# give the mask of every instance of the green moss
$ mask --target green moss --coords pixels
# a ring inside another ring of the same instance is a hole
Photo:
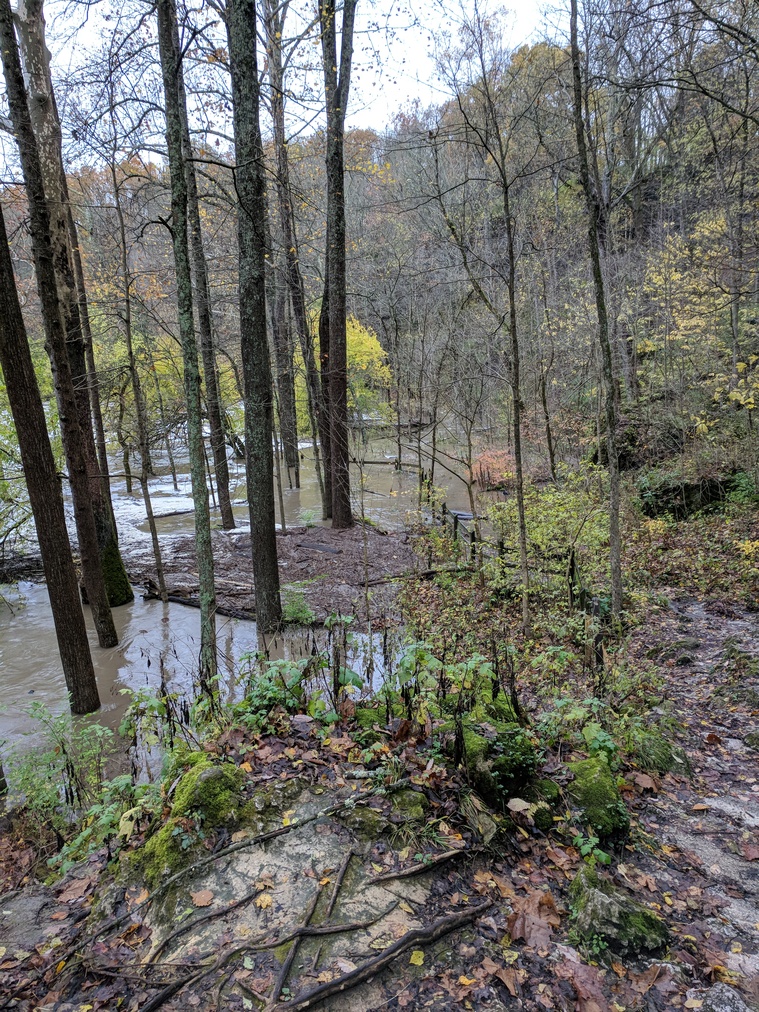
[[[543,832],[549,832],[554,826],[553,812],[549,805],[545,802],[538,802],[533,815],[533,821],[535,826]]]
[[[486,707],[490,715],[498,721],[512,723],[516,722],[517,717],[510,702],[503,693],[501,693]]]
[[[110,606],[115,607],[131,602],[135,597],[115,538],[111,535],[102,547],[100,555],[104,578]]]
[[[425,821],[428,804],[426,797],[418,792],[410,789],[394,792],[391,796],[391,808],[394,815],[402,817],[404,821]]]
[[[342,823],[361,840],[374,841],[378,839],[389,825],[387,820],[382,813],[366,805],[358,805],[354,808],[345,810],[340,816]]]
[[[384,709],[365,707],[358,707],[355,712],[354,717],[355,721],[361,729],[371,730],[374,724],[384,725],[384,718],[385,714]]]
[[[569,768],[575,778],[569,789],[570,794],[583,811],[585,822],[602,838],[626,833],[629,829],[629,814],[604,756],[599,756],[569,764]]]
[[[524,793],[537,768],[537,754],[536,743],[529,733],[519,725],[513,722],[487,721],[475,722],[468,718],[462,722],[463,760],[470,782],[476,791],[491,805],[502,808],[510,797]],[[440,730],[455,732],[455,723],[451,721]],[[449,753],[453,746],[449,742]]]
[[[745,735],[743,740],[746,745],[756,751],[759,751],[759,732],[753,731]]]
[[[191,753],[185,757],[185,764],[191,767],[181,778],[175,789],[170,817],[164,826],[147,841],[140,854],[140,865],[148,885],[153,886],[165,876],[175,873],[190,859],[205,833],[236,817],[240,803],[239,791],[244,777],[243,772],[231,764],[214,765],[205,753]]]
[[[555,782],[549,779],[540,779],[535,782],[534,789],[537,796],[552,806],[558,804],[561,798],[561,789]]]
[[[665,923],[652,911],[638,903],[588,865],[582,865],[569,889],[570,908],[575,931],[583,942],[593,944],[599,937],[613,951],[626,955],[635,955],[658,952],[668,944],[670,933]]]
[[[240,802],[239,793],[244,777],[243,771],[229,763],[214,766],[208,758],[203,762],[198,762],[183,776],[176,789],[171,813],[173,818],[197,815],[207,827],[220,825],[237,812]]]

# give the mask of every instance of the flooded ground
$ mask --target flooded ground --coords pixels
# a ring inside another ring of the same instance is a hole
[[[397,471],[392,464],[393,448],[389,442],[372,442],[367,457],[376,462],[353,470],[354,510],[392,532],[386,539],[370,533],[371,545],[324,549],[332,534],[322,524],[319,491],[311,462],[303,461],[300,489],[283,488],[286,527],[313,525],[315,530],[286,536],[281,556],[283,584],[302,582],[320,620],[318,603],[333,595],[346,612],[355,586],[363,578],[379,578],[387,571],[399,572],[409,565],[410,552],[398,539],[410,512],[418,508],[418,475],[413,469]],[[138,587],[134,602],[113,611],[120,643],[110,651],[98,647],[87,607],[85,611],[102,703],[98,719],[115,728],[130,699],[121,690],[153,688],[160,683],[161,671],[172,690],[190,692],[199,648],[199,613],[195,608],[143,599]],[[32,701],[42,702],[53,714],[66,709],[65,685],[45,586],[23,581],[15,587],[0,587],[7,603],[0,602],[0,748],[35,729],[27,710]],[[170,572],[183,577],[185,589],[192,595],[192,547],[193,517],[189,475],[179,472],[177,490],[164,462],[157,456],[157,474],[149,486],[159,525],[159,534]],[[316,645],[303,630],[261,645],[254,621],[218,617],[219,668],[231,693],[245,669],[244,655],[261,651],[296,658]],[[123,552],[133,579],[146,571],[150,558],[150,540],[139,485],[127,494],[125,479],[114,466],[113,497]],[[244,546],[248,525],[242,462],[231,465],[238,532],[217,535],[218,542],[238,552],[235,577],[243,581],[250,561]],[[364,670],[363,655],[369,654],[378,673],[382,668],[381,647],[354,634],[355,650],[348,663]],[[464,482],[452,482],[446,493],[452,507],[468,508]],[[250,580],[244,589],[251,600],[253,587]],[[381,589],[372,590],[378,603],[382,600]],[[212,511],[212,521],[219,525],[218,511]]]

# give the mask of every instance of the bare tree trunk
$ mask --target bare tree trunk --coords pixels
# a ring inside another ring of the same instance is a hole
[[[621,559],[620,512],[620,479],[618,454],[616,441],[617,401],[601,256],[601,242],[606,223],[602,207],[596,190],[591,182],[585,124],[583,116],[583,96],[577,23],[578,19],[577,0],[571,0],[570,28],[573,81],[574,116],[579,158],[580,175],[588,216],[588,237],[594,284],[598,325],[598,332],[605,392],[605,412],[610,488],[610,551],[612,615],[615,620],[619,619],[622,608],[623,589]]]
[[[57,398],[63,443],[69,472],[85,587],[101,647],[113,647],[118,642],[101,565],[97,530],[91,502],[92,489],[88,470],[84,435],[81,430],[79,406],[75,392],[67,349],[63,310],[59,301],[49,210],[46,199],[39,153],[31,121],[9,0],[0,0],[0,43],[10,114],[16,136],[27,193],[36,278],[45,329],[47,350],[50,358]]]
[[[198,320],[198,327],[205,384],[206,402],[210,431],[210,439],[222,525],[225,530],[235,529],[229,489],[229,471],[215,356],[207,264],[203,243],[197,183],[187,113],[187,106],[183,75],[180,68],[177,85],[180,116],[182,121],[182,136],[187,184],[190,248],[194,281],[194,297]]]
[[[353,49],[353,33],[357,0],[343,0],[339,62],[337,54],[337,8],[334,0],[320,0],[319,9],[327,118],[327,236],[325,288],[328,303],[329,345],[327,362],[329,385],[330,451],[332,497],[332,526],[336,529],[349,528],[353,523],[350,498],[347,383],[346,229],[344,179],[344,123],[349,91]]]
[[[269,81],[271,92],[271,110],[276,160],[276,191],[281,235],[285,261],[285,278],[289,292],[295,326],[304,363],[309,416],[311,423],[314,451],[314,459],[325,518],[331,513],[331,491],[327,508],[319,446],[329,446],[329,420],[325,413],[321,395],[319,375],[315,360],[313,336],[306,309],[305,288],[301,271],[291,192],[288,147],[285,129],[285,92],[282,44],[288,2],[279,4],[274,0],[264,0]]]
[[[4,220],[0,205],[0,360],[18,438],[22,461],[39,543],[64,675],[73,713],[82,714],[98,710],[100,703],[66,526],[60,482],[48,436],[47,425],[17,294]]]
[[[235,180],[239,203],[238,212],[240,325],[245,399],[245,435],[247,490],[250,515],[257,623],[260,631],[267,632],[277,627],[281,620],[276,534],[272,440],[273,413],[271,372],[266,323],[265,259],[266,251],[266,199],[263,152],[259,122],[259,84],[257,63],[256,12],[254,0],[228,0],[227,25],[232,83],[234,129],[236,158]]]
[[[145,403],[135,359],[133,343],[131,302],[132,278],[129,263],[126,230],[115,164],[112,159],[110,168],[115,206],[119,228],[120,256],[123,287],[124,308],[123,313],[124,332],[132,390],[135,406],[141,462],[140,481],[153,550],[159,591],[162,601],[166,603],[168,598],[161,552],[149,489],[149,447]]]
[[[195,538],[199,585],[199,598],[201,618],[200,681],[205,692],[212,693],[217,667],[215,618],[216,604],[208,493],[206,485],[201,412],[200,375],[193,314],[192,285],[189,248],[187,180],[184,163],[182,121],[180,103],[181,56],[178,45],[178,33],[174,0],[157,0],[158,34],[165,100],[166,137],[170,169],[173,252],[176,269],[178,318],[183,360],[184,384],[187,412],[188,443],[195,522]]]

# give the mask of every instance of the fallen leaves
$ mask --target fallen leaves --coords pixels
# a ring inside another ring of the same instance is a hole
[[[211,905],[215,896],[212,891],[207,889],[203,889],[196,892],[191,892],[190,897],[194,906],[197,907],[207,907]]]
[[[424,952],[421,950],[413,950],[410,955],[409,962],[410,965],[418,966],[422,966],[424,962]]]
[[[512,940],[522,939],[528,945],[537,949],[545,949],[550,945],[552,930],[560,925],[560,916],[552,895],[550,891],[531,890],[526,897],[515,897],[512,902],[514,912],[508,917],[507,926]]]
[[[87,877],[77,878],[70,882],[58,896],[59,903],[70,903],[85,896],[87,893],[91,892],[99,876],[95,875]]]
[[[272,896],[268,893],[260,893],[255,900],[255,904],[259,909],[264,910],[271,908],[273,904]]]

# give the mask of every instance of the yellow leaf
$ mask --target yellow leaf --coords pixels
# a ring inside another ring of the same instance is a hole
[[[699,1009],[703,1006],[704,1002],[700,999],[690,998],[684,1004],[684,1008],[689,1009]]]
[[[458,984],[465,986],[470,986],[476,982],[476,978],[469,978],[464,975],[461,975],[458,980]]]
[[[256,897],[255,903],[258,908],[263,909],[267,909],[271,907],[273,902],[270,894],[266,893],[262,893]]]
[[[248,762],[244,762],[240,764],[240,769],[244,770],[246,772],[251,773],[252,771],[252,767],[250,763]]]
[[[60,974],[64,968],[66,964],[66,960],[61,960],[57,965],[55,970],[56,974]]]
[[[331,882],[331,880],[328,876],[324,876],[319,882],[320,887],[321,886],[325,886]]]
[[[298,820],[291,820],[291,816],[295,814],[295,809],[286,811],[283,815],[283,826],[288,826],[292,824]]]
[[[414,911],[412,907],[405,901],[401,901],[399,904],[400,909],[409,914],[413,915]]]
[[[423,965],[424,961],[424,952],[421,950],[414,950],[411,954],[409,961],[410,965],[419,966]]]
[[[373,862],[372,863],[372,868],[376,871],[374,872],[380,873],[384,870],[383,866],[377,863]]]
[[[519,956],[519,951],[514,949],[508,948],[503,948],[502,953],[502,957],[507,965],[512,964],[518,960]]]

